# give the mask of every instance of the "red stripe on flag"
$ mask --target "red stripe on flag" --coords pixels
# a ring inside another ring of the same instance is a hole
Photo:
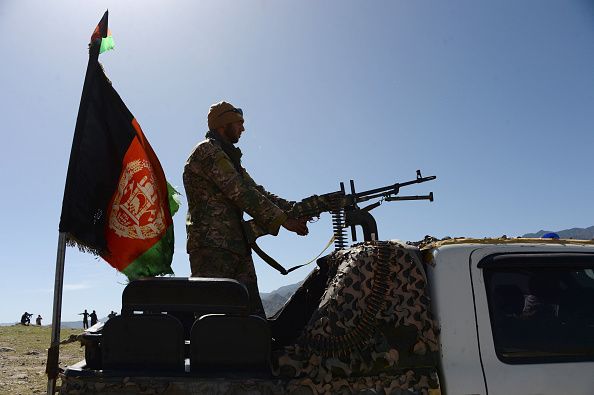
[[[160,165],[152,149],[146,140],[137,122],[134,119],[132,123],[138,134],[133,140],[124,157],[122,168],[117,188],[113,196],[109,207],[105,231],[108,253],[101,255],[110,265],[121,271],[161,239],[172,222],[169,209],[166,182]]]

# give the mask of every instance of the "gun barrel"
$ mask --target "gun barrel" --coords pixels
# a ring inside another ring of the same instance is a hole
[[[429,176],[425,177],[420,177],[414,180],[409,181],[397,184],[399,187],[406,186],[414,184],[421,183],[429,181],[436,179],[436,176]]]
[[[367,197],[371,195],[375,195],[387,192],[393,190],[398,187],[398,183],[391,185],[374,189],[368,190],[363,192],[355,193],[353,196],[358,200],[361,198]]]
[[[428,200],[433,201],[433,192],[429,193],[431,194],[425,195],[404,196],[390,196],[385,198],[385,201],[393,201],[414,200]]]
[[[361,202],[366,201],[371,199],[388,195],[398,194],[401,187],[425,182],[430,181],[436,179],[436,176],[428,176],[426,177],[421,177],[414,180],[408,181],[401,183],[397,183],[387,186],[378,188],[356,193],[353,196],[357,202]]]

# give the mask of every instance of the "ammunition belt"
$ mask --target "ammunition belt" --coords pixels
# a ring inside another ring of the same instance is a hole
[[[374,270],[372,290],[366,300],[366,305],[364,310],[352,329],[343,334],[339,335],[330,334],[326,336],[318,334],[314,335],[308,335],[305,340],[309,349],[324,357],[336,357],[347,356],[351,351],[363,349],[373,337],[376,330],[376,316],[381,311],[385,304],[389,289],[390,267],[392,250],[389,242],[383,241],[371,241],[364,244],[374,246],[376,249],[373,268]]]

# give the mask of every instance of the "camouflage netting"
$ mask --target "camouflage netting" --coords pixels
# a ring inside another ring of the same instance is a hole
[[[317,384],[310,378],[291,380],[288,384],[282,380],[244,379],[231,379],[223,378],[215,379],[193,378],[189,379],[173,378],[125,378],[100,381],[95,380],[70,378],[63,380],[63,384],[60,388],[59,395],[102,395],[106,394],[113,395],[237,395],[308,395],[317,394],[400,395],[412,395],[416,393],[428,393],[424,391],[411,391],[406,388],[414,388],[409,384],[418,380],[411,370],[406,373],[397,377],[389,376],[364,377],[356,379],[336,379],[331,383]],[[427,387],[428,383],[422,381],[419,385]]]
[[[328,258],[329,271],[327,288],[317,309],[294,345],[288,346],[275,355],[275,374],[286,379],[290,377],[289,392],[318,393],[350,393],[355,390],[383,388],[386,394],[397,394],[404,390],[426,395],[431,388],[438,388],[436,372],[438,347],[437,324],[431,315],[426,279],[417,248],[393,241],[389,242],[368,242],[331,254]]]

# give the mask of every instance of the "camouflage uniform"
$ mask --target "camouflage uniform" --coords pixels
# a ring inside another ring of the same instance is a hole
[[[245,284],[250,294],[252,311],[264,314],[257,286],[257,280],[249,245],[247,239],[252,240],[263,234],[277,235],[280,227],[288,217],[284,211],[288,211],[295,205],[268,192],[254,181],[240,164],[241,151],[232,145],[221,141],[214,132],[208,132],[206,140],[197,145],[186,162],[183,177],[188,202],[187,227],[187,251],[190,256],[192,276],[233,278]],[[243,222],[243,212],[247,212],[253,219],[247,222]]]

